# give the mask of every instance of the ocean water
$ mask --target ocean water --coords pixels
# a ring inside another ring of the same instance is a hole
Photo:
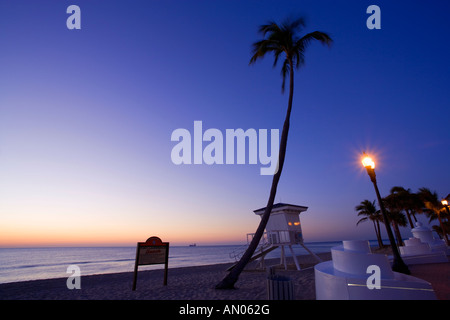
[[[53,248],[0,248],[0,283],[56,278],[66,278],[72,274],[67,272],[67,266],[76,265],[81,269],[81,275],[103,274],[107,273],[130,272],[134,270],[136,247],[55,247]],[[184,246],[170,246],[169,251],[169,268],[203,265],[234,262],[235,260],[230,257],[230,253],[237,250],[245,250],[245,246],[227,245],[219,246],[198,246],[194,247]],[[305,244],[313,253],[329,252],[331,247],[341,244],[341,242],[314,242]],[[296,255],[309,254],[302,246],[292,246]],[[165,265],[152,265],[150,266],[139,266],[139,270],[160,269]],[[273,258],[280,257],[280,248],[268,253],[267,258]],[[286,256],[290,256],[290,250],[285,250]]]

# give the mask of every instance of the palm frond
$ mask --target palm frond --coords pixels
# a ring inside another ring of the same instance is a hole
[[[304,36],[297,41],[299,43],[303,43],[303,47],[302,48],[304,49],[309,45],[312,40],[316,40],[320,42],[325,45],[326,45],[330,47],[333,41],[330,36],[326,33],[319,31],[316,31],[309,33]]]
[[[268,33],[275,33],[280,31],[280,29],[277,23],[273,21],[269,21],[268,23],[259,27],[258,32],[260,33],[264,36]]]
[[[278,47],[275,51],[274,49],[274,60],[273,67],[276,67],[278,60],[279,56],[283,53],[283,50],[279,48]]]
[[[259,41],[254,43],[252,47],[252,54],[253,54],[250,60],[249,64],[254,64],[259,58],[263,58],[267,53],[272,52],[278,52],[280,49],[278,45],[278,44],[273,41],[264,39],[264,40]]]
[[[289,30],[293,32],[293,33],[297,33],[301,31],[302,27],[304,27],[306,26],[306,22],[304,17],[299,17],[294,19],[292,18],[287,18],[282,24],[282,28],[285,30]]]
[[[360,225],[359,224],[368,220],[368,217],[363,217],[365,218],[361,218],[361,219],[357,221],[356,226]]]

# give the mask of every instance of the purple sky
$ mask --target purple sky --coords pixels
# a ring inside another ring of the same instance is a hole
[[[133,244],[154,235],[176,244],[195,242],[202,244],[246,242],[245,234],[255,231],[260,218],[251,211],[266,205],[272,177],[259,175],[261,165],[174,165],[171,160],[172,132],[181,127],[193,133],[194,121],[202,121],[204,130],[214,127],[225,134],[226,129],[281,129],[287,105],[287,94],[281,95],[280,68],[272,69],[272,56],[250,67],[251,44],[259,39],[258,26],[270,20],[282,21],[286,16],[299,14],[307,17],[307,32],[318,30],[329,33],[335,42],[330,50],[315,42],[307,49],[305,66],[296,73],[294,101],[286,162],[275,201],[310,207],[301,217],[305,240],[312,241],[376,238],[370,222],[356,227],[357,217],[354,207],[365,199],[375,200],[374,188],[359,162],[362,150],[376,155],[379,185],[382,195],[387,195],[391,187],[399,185],[416,192],[421,186],[437,191],[441,198],[450,192],[448,162],[450,154],[450,136],[448,128],[450,99],[449,24],[450,3],[446,1],[376,1],[381,10],[381,30],[369,30],[366,26],[368,1],[239,1],[235,0],[193,1],[30,1],[16,0],[0,2],[0,245],[87,244]],[[66,9],[71,3],[81,7],[81,30],[68,30]],[[402,228],[402,236],[410,236],[408,229]]]

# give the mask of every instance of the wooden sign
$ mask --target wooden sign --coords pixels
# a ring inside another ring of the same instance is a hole
[[[138,265],[144,265],[165,264],[164,279],[163,285],[167,285],[168,258],[169,252],[169,242],[164,242],[158,237],[153,236],[147,239],[146,242],[138,242],[137,245],[135,265],[134,271],[133,290],[137,289],[136,288]]]

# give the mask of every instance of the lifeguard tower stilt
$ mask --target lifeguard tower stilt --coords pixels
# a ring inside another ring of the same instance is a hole
[[[264,259],[267,254],[281,246],[281,253],[280,262],[287,270],[287,265],[285,251],[285,246],[288,246],[294,260],[297,270],[301,269],[297,258],[292,248],[292,245],[299,244],[319,262],[323,261],[304,245],[300,220],[299,213],[306,211],[308,207],[282,203],[278,203],[273,205],[270,217],[266,226],[266,230],[251,260],[253,261],[259,258],[259,266],[264,269]],[[245,248],[231,252],[230,256],[238,261],[245,251]],[[260,216],[264,213],[265,208],[254,210],[255,214]],[[247,234],[247,242],[250,243],[253,238],[254,234]],[[228,269],[232,269],[234,265]]]

